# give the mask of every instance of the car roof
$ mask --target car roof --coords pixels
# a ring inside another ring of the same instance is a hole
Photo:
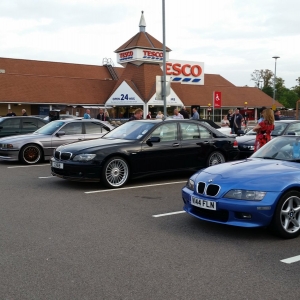
[[[300,122],[300,120],[293,120],[287,119],[289,120],[276,120],[275,123],[287,123]]]
[[[29,118],[41,120],[44,120],[39,117],[33,116],[2,116],[4,117],[0,117],[0,119],[14,119],[18,118],[25,119]]]

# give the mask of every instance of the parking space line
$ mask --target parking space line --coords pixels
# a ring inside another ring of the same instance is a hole
[[[176,212],[166,213],[162,214],[154,215],[151,216],[157,218],[158,217],[162,217],[172,215],[178,214],[185,213],[185,211],[178,211]]]
[[[148,185],[138,186],[128,187],[115,189],[99,190],[95,191],[85,192],[83,193],[89,194],[96,193],[111,192],[115,191],[126,190],[140,188],[150,187],[157,186],[167,185],[174,184],[182,183],[186,183],[186,181],[181,181],[177,182],[164,183]]]
[[[300,255],[292,257],[285,259],[281,260],[281,262],[289,264],[299,261],[300,261]]]
[[[6,167],[11,169],[16,168],[25,168],[32,167],[36,167],[51,166],[48,164],[44,164],[40,165],[30,165],[22,166],[18,166]]]

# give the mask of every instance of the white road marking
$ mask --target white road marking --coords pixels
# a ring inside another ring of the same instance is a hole
[[[32,165],[20,166],[6,167],[11,169],[16,168],[25,168],[32,167],[36,167],[51,166],[48,164],[44,164],[40,165]]]
[[[300,255],[292,257],[285,259],[281,260],[281,262],[289,264],[299,261],[300,261]]]
[[[42,177],[37,177],[40,179],[52,178],[56,177],[54,176],[50,175],[52,176]]]
[[[178,214],[185,213],[185,211],[179,211],[175,212],[167,213],[163,214],[153,215],[151,216],[157,218],[158,217],[162,217],[172,215]]]
[[[83,193],[89,194],[96,193],[111,192],[115,191],[126,190],[140,188],[149,187],[158,186],[174,184],[182,183],[186,183],[186,181],[180,181],[178,182],[163,183],[159,184],[146,185],[140,186],[129,187],[114,189],[101,190],[95,191],[85,192]]]

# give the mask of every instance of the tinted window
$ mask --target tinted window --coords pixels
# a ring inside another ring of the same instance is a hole
[[[200,138],[210,138],[211,136],[210,131],[206,128],[202,126],[199,126],[200,132]]]
[[[35,119],[26,119],[28,118],[24,119],[23,118],[22,123],[23,129],[31,130],[34,131],[38,129],[37,124],[37,120]]]
[[[3,121],[0,125],[1,127],[2,125],[3,129],[19,129],[20,127],[20,119],[18,118],[11,117],[11,119],[7,119]]]
[[[280,135],[282,135],[284,131],[288,124],[279,122],[275,122],[275,128],[272,132],[271,135],[275,136]]]
[[[293,123],[292,125],[291,123],[289,127],[288,125],[287,132],[284,134],[288,134],[289,132],[293,132],[297,135],[300,135],[300,123]]]
[[[59,130],[60,131],[64,131],[66,135],[82,134],[82,123],[76,122],[71,122],[73,123],[68,123]]]
[[[187,140],[198,139],[200,138],[200,134],[198,125],[197,124],[181,123],[180,123],[182,135],[182,140]]]
[[[150,137],[160,137],[161,141],[173,141],[177,140],[177,123],[169,123],[161,125],[153,131]]]
[[[46,124],[40,120],[37,120],[38,124],[38,128],[40,128],[44,126]]]
[[[106,133],[107,131],[102,125],[97,123],[90,122],[88,123],[83,123],[85,124],[85,128],[86,134],[93,134],[102,133]]]

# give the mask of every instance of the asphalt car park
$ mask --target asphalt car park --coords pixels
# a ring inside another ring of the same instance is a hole
[[[266,229],[240,228],[205,222],[192,217],[183,212],[181,189],[188,178],[187,174],[138,179],[119,189],[104,189],[97,183],[83,183],[64,181],[50,175],[50,164],[21,165],[17,162],[4,162],[0,164],[1,192],[0,229],[1,251],[0,295],[5,299],[199,299],[200,295],[202,299],[298,299],[298,274],[300,270],[299,252],[299,239],[283,240],[273,235]]]

